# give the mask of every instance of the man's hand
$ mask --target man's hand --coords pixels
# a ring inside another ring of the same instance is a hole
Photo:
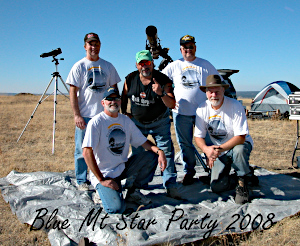
[[[82,130],[86,128],[86,124],[83,118],[84,117],[78,116],[76,116],[74,117],[75,125]]]
[[[161,86],[156,80],[157,79],[153,78],[154,84],[152,84],[152,88],[153,92],[154,92],[158,95],[161,96],[163,94],[163,90]]]
[[[214,161],[211,159],[207,158],[206,163],[207,161],[207,165],[211,170],[214,165]]]
[[[118,185],[113,179],[109,178],[106,179],[102,181],[100,181],[101,185],[105,186],[106,187],[110,188],[114,190],[119,190],[119,186]]]
[[[164,171],[167,165],[167,162],[166,157],[164,151],[160,150],[158,152],[159,157],[158,158],[158,163],[160,168],[162,172]]]
[[[214,164],[214,163],[221,153],[223,151],[221,147],[216,145],[211,145],[213,146],[207,146],[204,151],[205,155],[206,153],[207,159],[207,163],[210,168],[212,168]]]
[[[166,158],[165,153],[150,141],[149,140],[145,140],[147,141],[141,146],[147,150],[152,151],[154,153],[158,154],[158,163],[161,170],[162,171],[164,171],[167,165],[167,161]]]

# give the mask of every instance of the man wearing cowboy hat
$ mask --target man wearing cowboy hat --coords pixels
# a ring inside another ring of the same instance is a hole
[[[211,169],[211,174],[210,185],[213,192],[218,193],[234,188],[236,185],[236,191],[235,202],[239,204],[243,204],[249,201],[249,193],[247,185],[249,181],[253,180],[253,172],[249,165],[249,158],[253,145],[253,141],[249,133],[245,111],[241,103],[234,99],[224,96],[225,89],[229,86],[222,81],[219,75],[209,75],[206,80],[206,85],[199,88],[206,93],[207,100],[199,105],[196,114],[195,132],[194,134],[196,143],[206,155],[207,164]],[[235,170],[238,180],[229,175],[231,168]]]

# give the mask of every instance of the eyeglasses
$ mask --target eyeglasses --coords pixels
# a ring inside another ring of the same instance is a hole
[[[103,100],[112,101],[119,101],[122,99],[119,97],[107,97]]]
[[[141,66],[145,66],[143,65],[150,66],[151,65],[151,61],[147,61],[145,62],[141,62],[137,63]]]
[[[184,46],[183,44],[183,48],[187,50],[187,49],[191,49],[191,50],[195,48],[196,47],[192,45],[190,46]]]

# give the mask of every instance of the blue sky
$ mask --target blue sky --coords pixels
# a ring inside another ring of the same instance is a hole
[[[254,91],[259,90],[269,83],[278,80],[283,80],[293,83],[300,88],[300,49],[299,45],[300,35],[300,0],[287,0],[283,1],[275,0],[221,0],[159,1],[155,0],[147,1],[103,1],[99,0],[81,1],[77,0],[67,1],[45,0],[35,1],[29,0],[19,1],[15,0],[9,1],[0,0],[0,43],[1,64],[0,69],[0,93],[17,93],[21,92],[36,93],[43,93],[48,84],[55,69],[52,57],[40,58],[40,54],[58,48],[62,48],[62,54],[56,57],[65,59],[58,64],[58,70],[64,81],[74,63],[84,57],[83,38],[86,33],[95,32],[99,34],[102,43],[100,57],[109,61],[114,64],[123,82],[126,75],[135,69],[135,53],[145,48],[146,37],[145,28],[150,25],[156,26],[162,47],[170,48],[169,53],[173,60],[181,58],[179,47],[179,38],[184,35],[189,34],[196,38],[197,50],[196,55],[209,61],[218,69],[223,68],[240,70],[239,74],[234,74],[231,78],[237,91]],[[59,89],[65,90],[59,81]],[[53,85],[47,92],[53,92]],[[160,60],[154,62],[159,65]]]

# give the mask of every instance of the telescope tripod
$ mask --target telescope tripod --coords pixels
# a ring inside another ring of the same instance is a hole
[[[54,154],[55,138],[56,115],[57,96],[57,92],[59,92],[63,95],[69,99],[67,96],[58,89],[58,79],[60,79],[62,83],[65,87],[68,92],[69,92],[69,90],[60,75],[57,68],[59,63],[57,58],[53,57],[52,63],[53,62],[55,61],[56,71],[52,74],[52,77],[46,88],[44,92],[40,98],[37,104],[28,121],[19,137],[17,141],[18,142],[22,136],[34,115],[37,110],[38,106],[44,101],[51,95],[54,95],[54,112],[53,129],[53,133],[52,150],[52,154]],[[50,86],[53,81],[54,79],[54,89],[53,93],[49,95],[44,98],[44,97]],[[63,60],[63,58],[59,59],[62,60]]]

